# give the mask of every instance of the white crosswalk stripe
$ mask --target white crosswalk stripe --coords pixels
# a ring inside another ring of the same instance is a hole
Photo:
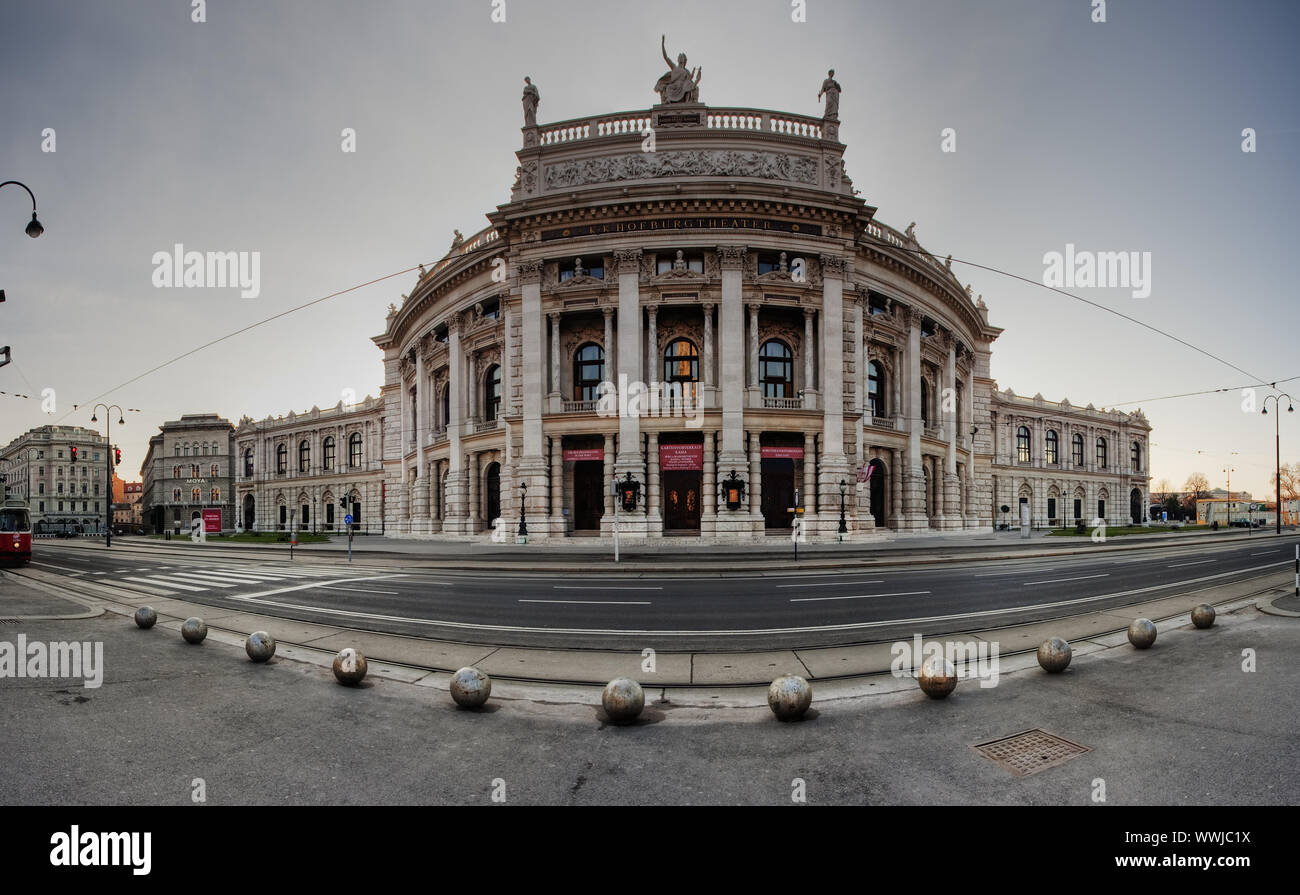
[[[191,583],[179,583],[169,578],[131,577],[127,577],[122,580],[142,583],[147,585],[160,586],[164,588],[178,590],[193,592],[201,592],[207,588],[195,586]]]
[[[178,578],[185,582],[190,582],[224,589],[235,587],[236,583],[203,575],[191,573],[173,572],[168,575],[169,578]]]
[[[332,570],[277,568],[273,570],[253,569],[248,567],[216,566],[200,568],[186,567],[184,571],[163,571],[164,567],[136,570],[116,570],[148,572],[152,574],[115,577],[112,581],[123,587],[134,589],[153,595],[164,596],[173,595],[179,592],[198,593],[210,590],[230,590],[242,586],[253,587],[303,582],[319,579],[339,580],[340,574]]]

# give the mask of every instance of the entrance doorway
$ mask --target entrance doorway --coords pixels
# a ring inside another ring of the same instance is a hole
[[[664,505],[664,522],[666,531],[699,532],[701,520],[701,497],[702,473],[698,471],[664,471],[662,475],[662,481]]]
[[[243,506],[243,523],[245,531],[254,531],[256,518],[255,515],[255,499],[253,494],[246,494]]]
[[[761,459],[761,480],[762,486],[761,507],[766,529],[790,529],[793,515],[789,510],[794,504],[795,471],[793,459]]]
[[[870,511],[877,527],[883,527],[886,521],[885,503],[886,495],[886,470],[883,462],[878,459],[874,459],[869,463],[870,473],[869,481],[870,503]]]
[[[501,516],[500,485],[500,476],[501,468],[499,463],[493,462],[488,467],[485,482],[485,498],[486,510],[485,517],[489,525],[494,525],[494,521]]]
[[[588,531],[599,530],[603,511],[604,484],[603,479],[603,461],[591,460],[582,460],[574,463],[574,480],[573,525],[575,531]]]
[[[1130,497],[1130,513],[1133,525],[1141,525],[1143,517],[1142,510],[1141,492],[1137,489],[1132,489]]]

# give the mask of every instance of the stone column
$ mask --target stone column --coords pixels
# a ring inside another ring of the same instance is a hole
[[[428,388],[425,378],[425,366],[422,339],[416,345],[415,405],[416,423],[415,441],[417,480],[413,483],[415,499],[411,514],[411,533],[427,533],[429,529],[428,523],[429,509],[429,495],[427,479],[421,480],[426,474],[423,459],[423,449],[428,440],[429,426],[426,407]]]
[[[563,484],[563,458],[562,439],[558,437],[548,438],[550,445],[550,515],[551,519],[549,535],[567,535],[569,518],[564,515]]]
[[[561,391],[561,368],[560,333],[561,315],[557,312],[553,312],[548,315],[551,326],[550,327],[550,391],[554,396],[559,396]]]
[[[889,385],[891,390],[890,407],[886,409],[894,416],[894,429],[900,429],[910,428],[904,425],[905,419],[902,382],[904,378],[903,355],[901,348],[892,349],[893,369],[893,374]]]
[[[704,386],[710,389],[714,387],[714,356],[713,317],[715,307],[713,303],[703,303],[703,310],[703,371]]]
[[[908,339],[905,359],[906,373],[906,394],[907,420],[909,436],[906,463],[903,473],[903,509],[899,530],[924,530],[930,526],[925,507],[925,481],[921,452],[921,436],[924,423],[921,416],[921,330],[923,315],[917,309],[909,308],[907,313]]]
[[[723,422],[718,462],[720,473],[735,469],[740,474],[747,465],[744,441],[744,402],[746,377],[743,294],[743,270],[747,250],[742,246],[721,246],[718,250],[721,272],[721,299],[719,331],[736,336],[722,342],[721,387],[722,392]],[[752,532],[752,521],[747,512],[732,512],[720,503],[717,507],[717,534],[732,535]]]
[[[648,385],[658,380],[655,361],[658,353],[657,346],[657,305],[652,304],[647,306],[647,337],[645,374],[644,378]]]
[[[703,435],[702,510],[702,534],[713,534],[716,520],[716,502],[717,494],[715,448],[715,437],[713,431],[705,431]]]
[[[462,438],[464,434],[464,399],[467,383],[465,356],[461,346],[462,321],[460,314],[453,314],[448,323],[448,362],[449,366],[448,435],[449,442],[448,471],[442,532],[452,534],[462,534],[467,532],[468,479],[463,464]]]
[[[603,378],[616,384],[618,379],[615,373],[615,344],[613,322],[614,309],[610,307],[603,307],[604,325],[604,371]]]
[[[517,468],[515,486],[526,482],[533,498],[527,503],[526,512],[530,532],[546,532],[545,493],[547,466],[543,429],[546,340],[540,285],[543,262],[539,259],[517,262],[521,287],[521,340],[520,361],[523,370],[522,449]]]
[[[759,327],[758,323],[759,313],[759,304],[752,303],[748,305],[749,315],[749,348],[748,387],[755,388],[759,387]]]
[[[763,527],[764,523],[762,515],[761,492],[762,487],[761,474],[761,441],[759,431],[751,430],[749,434],[750,481],[749,486],[749,508],[750,514],[754,519],[756,526]]]
[[[945,529],[958,530],[962,528],[960,501],[960,482],[957,475],[957,433],[960,423],[955,403],[957,393],[956,354],[957,344],[950,333],[946,335],[947,353],[944,375],[946,387],[951,388],[954,405],[952,410],[944,414],[944,425],[947,430],[948,440],[946,460],[943,479],[944,501],[944,515],[942,524]]]
[[[804,395],[803,408],[808,409],[816,409],[815,394],[816,384],[814,378],[814,366],[813,362],[815,353],[814,332],[813,328],[814,310],[805,306],[804,314],[805,331],[803,349],[804,370],[803,379]]]
[[[659,432],[650,432],[648,436],[647,457],[648,463],[646,500],[647,518],[647,535],[652,536],[662,536],[663,530],[660,465],[659,448]]]
[[[805,518],[806,522],[816,511],[817,504],[816,485],[816,444],[815,435],[811,433],[805,433],[803,480],[803,489],[801,493],[801,504],[805,509]]]
[[[642,314],[639,291],[641,249],[615,251],[615,263],[618,273],[618,374],[621,385],[645,382],[642,373]],[[620,481],[629,473],[644,486],[644,461],[639,416],[628,413],[620,416],[615,472]],[[636,513],[624,514],[620,509],[620,533],[632,537],[645,535],[644,508],[643,504]]]
[[[821,388],[822,420],[821,461],[818,481],[821,512],[820,528],[828,534],[838,531],[839,518],[839,482],[851,479],[849,459],[844,451],[844,383],[845,375],[843,287],[848,265],[844,258],[824,254],[820,259],[823,281],[818,381]],[[846,518],[851,532],[857,515],[846,501]]]
[[[604,497],[603,506],[602,532],[606,525],[610,526],[609,531],[612,532],[612,525],[614,509],[614,500],[611,490],[611,485],[615,472],[615,435],[606,433],[604,447],[603,480]]]
[[[480,507],[480,455],[476,450],[467,457],[467,466],[469,477],[469,491],[468,522],[470,534],[479,531]]]
[[[890,452],[889,472],[890,476],[889,505],[888,518],[890,528],[897,529],[902,510],[902,478],[903,458],[902,451],[893,448]]]

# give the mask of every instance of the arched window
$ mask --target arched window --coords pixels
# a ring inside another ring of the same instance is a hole
[[[181,478],[181,465],[177,465],[173,467],[173,478]]]
[[[930,426],[930,391],[928,383],[924,380],[921,381],[921,414],[923,426]]]
[[[353,432],[349,439],[349,467],[358,468],[362,465],[362,435],[358,432]]]
[[[1141,445],[1136,441],[1131,442],[1131,462],[1132,470],[1134,473],[1141,471]]]
[[[770,340],[762,344],[759,355],[759,365],[760,381],[763,396],[774,398],[794,398],[793,379],[793,353],[784,342],[777,340]]]
[[[1084,440],[1081,434],[1075,433],[1072,438],[1072,457],[1075,467],[1082,468],[1084,464]]]
[[[210,498],[211,502],[216,503],[220,503],[220,493],[221,493],[219,488],[212,488],[210,492]]]
[[[210,471],[211,469],[210,475],[214,478],[219,477],[219,464],[211,464]]]
[[[1099,437],[1096,443],[1096,453],[1097,465],[1099,469],[1103,469],[1107,468],[1107,443],[1105,438]]]
[[[244,476],[251,477],[254,473],[253,452],[252,448],[247,448],[244,453]]]
[[[287,446],[282,443],[277,446],[276,454],[277,458],[277,465],[276,470],[278,474],[283,474],[287,472]]]
[[[310,469],[310,443],[306,440],[302,440],[298,447],[298,471],[301,473],[307,473]]]
[[[593,343],[589,343],[580,347],[574,357],[573,381],[574,385],[574,401],[593,401],[598,399],[600,383],[604,380],[605,354],[601,347]]]
[[[699,360],[697,348],[690,340],[682,338],[675,340],[667,346],[664,355],[664,382],[668,384],[671,394],[675,399],[679,394],[682,401],[692,404],[696,400],[699,376]]]
[[[335,441],[332,436],[327,436],[323,442],[323,465],[326,470],[333,470],[336,458]]]
[[[192,502],[197,503],[201,502],[201,490],[198,488],[193,488],[191,494]]]
[[[1017,461],[1020,463],[1026,463],[1030,462],[1031,454],[1031,441],[1029,429],[1025,425],[1018,428],[1016,437],[1017,453]]]
[[[869,410],[873,416],[882,416],[886,415],[885,388],[885,376],[882,365],[875,360],[868,363],[868,381],[867,394]]]
[[[175,456],[181,456],[182,452],[181,445],[178,444],[174,446],[175,452]]]
[[[209,447],[206,443],[202,445],[202,454],[206,456],[209,452]]]
[[[1059,452],[1058,454],[1059,440],[1056,430],[1049,429],[1046,433],[1045,440],[1045,462],[1054,465],[1059,462]]]
[[[179,503],[181,499],[181,491],[178,487],[173,492],[173,501]],[[60,488],[61,491],[61,485]]]
[[[484,380],[484,419],[489,422],[497,420],[500,411],[501,397],[501,370],[499,365],[493,365],[488,370]]]
[[[185,444],[184,449],[184,455],[187,456],[190,454],[190,446]]]

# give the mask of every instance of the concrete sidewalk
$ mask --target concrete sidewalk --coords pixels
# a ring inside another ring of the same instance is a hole
[[[150,598],[97,581],[73,579],[77,598],[93,610],[106,610],[124,616],[123,625],[140,605],[151,605],[159,615],[158,627],[177,637],[183,619],[194,616],[206,619],[212,639],[240,645],[251,631],[267,631],[281,644],[277,655],[328,666],[338,650],[351,645],[367,656],[376,675],[411,682],[443,680],[461,666],[475,666],[499,680],[555,686],[601,686],[617,676],[640,680],[647,688],[700,690],[683,701],[740,705],[761,703],[764,693],[730,688],[763,687],[780,674],[795,673],[817,683],[842,682],[830,691],[843,695],[892,689],[899,679],[868,680],[891,672],[891,642],[765,652],[672,652],[649,636],[645,647],[655,651],[655,670],[647,674],[643,652],[502,647],[392,635],[231,610],[170,598]],[[1226,607],[1289,587],[1292,576],[1274,572],[1230,584],[1042,622],[981,630],[964,629],[958,621],[926,632],[925,640],[961,640],[997,644],[1000,656],[1032,653],[1044,639],[1055,636],[1071,641],[1077,655],[1125,642],[1127,625],[1137,616],[1177,626],[1188,623],[1189,610],[1202,602]],[[36,570],[25,570],[22,577],[64,593],[71,579]]]

